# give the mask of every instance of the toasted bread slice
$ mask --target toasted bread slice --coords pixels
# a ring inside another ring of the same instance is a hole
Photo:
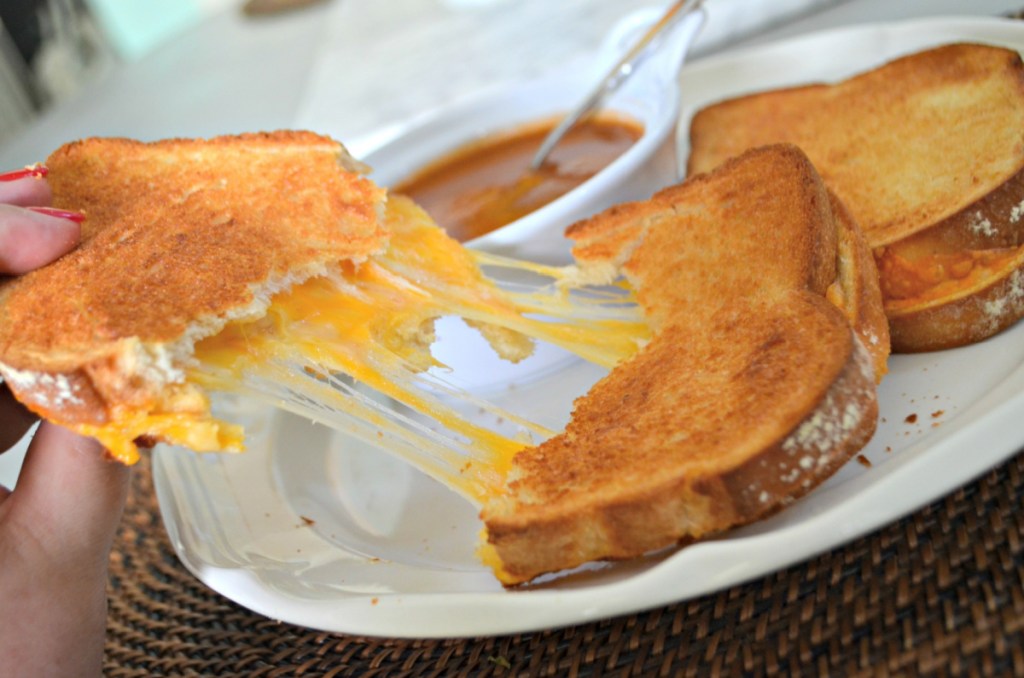
[[[398,196],[384,204],[385,192],[357,174],[361,169],[336,142],[310,133],[279,133],[203,140],[175,140],[147,144],[119,139],[93,139],[71,144],[53,154],[47,163],[56,204],[87,213],[82,246],[56,263],[0,286],[0,370],[17,397],[42,416],[99,440],[113,457],[130,464],[138,458],[138,443],[169,442],[201,451],[241,449],[242,430],[211,417],[207,392],[238,392],[363,435],[371,444],[382,444],[385,435],[416,465],[476,502],[498,484],[510,456],[524,446],[522,435],[549,436],[546,429],[482,402],[479,406],[521,429],[508,436],[469,421],[435,394],[447,393],[479,403],[454,387],[422,374],[439,363],[430,352],[436,318],[457,315],[477,329],[501,357],[515,362],[529,356],[538,337],[608,367],[633,354],[648,332],[636,309],[598,298],[574,300],[551,285],[532,293],[506,294],[481,272],[478,256],[460,246],[411,202]],[[447,433],[427,429],[351,388],[351,380],[435,419]],[[560,279],[561,269],[491,257],[491,265]]]
[[[85,212],[81,246],[51,265],[2,284],[0,288],[0,372],[17,397],[42,417],[86,431],[115,419],[142,417],[152,424],[151,434],[202,449],[218,449],[240,445],[237,433],[210,418],[205,394],[183,381],[183,365],[195,341],[215,333],[231,320],[262,315],[273,293],[325,271],[329,264],[343,260],[360,261],[383,248],[388,238],[380,219],[386,193],[359,174],[363,169],[337,142],[311,133],[281,132],[202,140],[170,140],[147,144],[129,140],[95,139],[72,143],[57,150],[47,161],[54,205]]]
[[[793,146],[775,146],[752,151],[714,171],[657,193],[651,200],[616,207],[568,229],[581,270],[601,277],[616,269],[630,279],[654,333],[650,342],[630,361],[616,368],[578,401],[565,432],[514,457],[506,492],[483,507],[487,541],[483,557],[509,586],[593,560],[629,558],[685,540],[708,536],[771,514],[819,484],[863,446],[873,433],[877,415],[875,364],[883,364],[888,345],[877,282],[866,246],[803,154]]]
[[[1003,329],[1024,315],[1024,301],[1014,300],[1010,278],[1019,274],[1021,266],[989,265],[984,250],[1021,249],[1024,244],[1024,67],[1016,51],[979,44],[953,44],[913,54],[833,85],[818,84],[747,95],[709,106],[695,114],[691,126],[688,172],[704,172],[747,149],[770,143],[791,142],[803,148],[828,185],[851,211],[878,257],[898,258],[900,265],[880,263],[886,310],[893,323],[893,349],[903,351],[931,350],[974,342]],[[988,313],[962,313],[964,307],[988,307]],[[992,298],[999,286],[1006,290],[999,300]]]

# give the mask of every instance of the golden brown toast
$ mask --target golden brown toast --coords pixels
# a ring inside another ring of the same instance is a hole
[[[836,84],[818,84],[746,95],[708,106],[695,115],[691,124],[688,172],[704,172],[747,149],[770,143],[789,142],[802,147],[829,187],[850,210],[878,257],[882,290],[891,324],[894,351],[917,351],[950,347],[980,340],[1012,324],[1024,314],[1024,295],[1020,291],[1024,230],[1024,69],[1016,51],[978,44],[953,44],[913,54]]]
[[[182,367],[195,341],[219,331],[229,320],[262,315],[273,292],[323,272],[329,264],[343,260],[361,261],[385,246],[387,234],[379,221],[386,193],[360,175],[362,169],[337,142],[311,133],[281,132],[201,140],[168,140],[148,144],[124,139],[91,139],[65,145],[46,160],[55,206],[85,213],[81,246],[53,264],[2,284],[0,291],[0,372],[18,398],[44,418],[68,425],[102,425],[125,414],[163,417],[165,425],[181,418],[183,442],[199,449],[217,449],[229,442],[217,422],[209,419],[205,395],[183,381]]]
[[[685,540],[703,537],[767,516],[819,484],[863,446],[874,432],[877,413],[875,383],[888,351],[888,339],[871,255],[852,222],[830,195],[808,159],[795,147],[782,145],[753,150],[713,171],[657,193],[650,201],[620,205],[568,229],[580,267],[606,277],[610,267],[628,277],[653,330],[653,339],[630,361],[618,366],[577,402],[565,432],[514,457],[506,492],[483,507],[487,541],[483,552],[504,584],[514,584],[597,559],[629,558]]]

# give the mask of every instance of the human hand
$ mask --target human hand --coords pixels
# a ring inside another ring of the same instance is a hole
[[[6,612],[0,620],[0,656],[3,676],[87,676],[101,673],[106,622],[106,591],[109,554],[127,493],[129,475],[127,467],[107,459],[99,443],[47,422],[40,424],[28,448],[16,488],[12,492],[0,485],[0,607]],[[41,175],[45,171],[0,173],[0,274],[20,275],[49,262],[77,246],[80,236],[80,214],[48,209],[51,191]],[[6,387],[0,387],[0,454],[27,433],[36,418],[15,401]]]

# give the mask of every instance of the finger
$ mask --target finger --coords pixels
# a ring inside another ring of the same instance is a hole
[[[0,386],[0,454],[6,451],[19,441],[38,418],[15,399],[8,388]]]
[[[24,206],[39,205],[49,205],[51,201],[51,190],[49,185],[42,177],[45,173],[29,170],[22,170],[0,174],[0,203]]]
[[[44,213],[10,205],[0,205],[0,274],[22,274],[49,263],[74,248],[79,242],[81,235],[80,221],[82,216],[72,212]]]
[[[28,448],[16,489],[7,502],[8,516],[22,524],[31,526],[48,543],[58,547],[60,554],[76,553],[84,558],[105,559],[113,539],[125,501],[129,477],[129,468],[118,462],[108,459],[101,445],[94,440],[80,436],[64,428],[45,422],[40,426]]]

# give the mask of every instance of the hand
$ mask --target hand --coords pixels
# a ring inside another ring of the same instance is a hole
[[[127,467],[108,460],[98,442],[45,422],[40,425],[29,446],[16,488],[12,492],[0,485],[0,610],[0,672],[5,676],[87,676],[101,673],[105,633],[107,570],[109,554],[126,498],[129,475]],[[0,174],[0,274],[17,275],[46,264],[75,247],[79,240],[81,215],[48,209],[51,191],[44,179],[19,173]],[[9,448],[26,433],[36,419],[3,386],[0,390],[0,452]]]

